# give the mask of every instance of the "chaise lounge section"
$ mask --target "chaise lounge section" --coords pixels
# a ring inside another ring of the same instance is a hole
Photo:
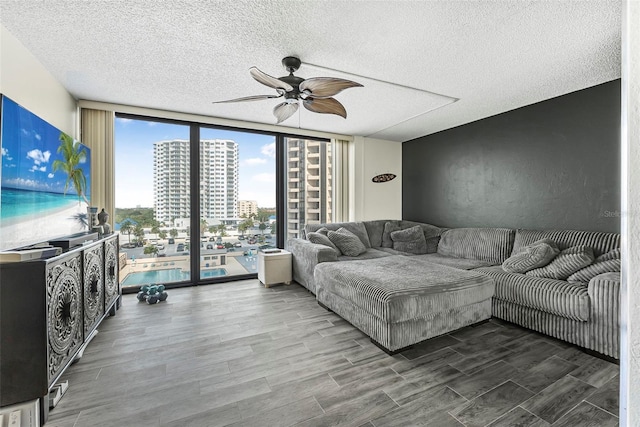
[[[548,231],[495,228],[443,228],[415,222],[379,220],[360,222],[306,225],[303,238],[289,240],[288,247],[293,254],[293,272],[295,280],[316,295],[319,303],[334,311],[369,335],[372,340],[388,351],[393,352],[421,341],[494,316],[614,358],[619,358],[619,269],[596,274],[582,282],[539,277],[524,273],[504,271],[502,265],[509,257],[526,252],[529,246],[543,239],[550,239],[560,251],[579,245],[587,247],[595,258],[620,248],[620,236],[614,233],[562,230]],[[365,250],[358,256],[346,256],[327,246],[310,242],[306,237],[321,230],[336,230],[347,229],[357,236]],[[413,229],[417,227],[422,231],[427,244],[417,253],[403,252],[391,237],[396,231]]]
[[[345,263],[322,263],[317,266],[314,274],[317,283],[322,283],[317,289],[317,299],[320,304],[332,310],[367,334],[379,346],[388,352],[396,352],[415,343],[491,318],[491,299],[494,292],[494,281],[488,276],[477,272],[462,270],[400,255],[393,255],[378,259],[374,263],[364,260]]]

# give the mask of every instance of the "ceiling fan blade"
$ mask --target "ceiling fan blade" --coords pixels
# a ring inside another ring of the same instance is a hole
[[[299,88],[300,92],[309,91],[314,98],[328,98],[333,96],[345,89],[353,87],[363,87],[359,83],[344,79],[325,77],[308,78],[301,83],[300,82]]]
[[[276,89],[281,89],[287,92],[292,91],[293,87],[289,84],[267,74],[261,71],[255,67],[251,67],[249,71],[252,77],[257,81],[269,87]]]
[[[338,115],[346,119],[347,115],[346,111],[343,105],[338,101],[333,98],[322,98],[318,99],[314,98],[308,98],[303,101],[304,107],[308,110],[313,112],[327,114],[333,114]]]
[[[257,95],[255,96],[250,96],[233,99],[221,101],[216,101],[212,102],[215,104],[224,103],[238,102],[251,101],[261,100],[265,99],[278,98],[282,96],[283,95]]]
[[[273,110],[274,115],[277,119],[277,123],[280,123],[285,120],[292,116],[298,109],[298,103],[290,103],[284,102],[277,105]]]

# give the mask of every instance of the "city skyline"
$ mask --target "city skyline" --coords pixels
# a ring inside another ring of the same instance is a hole
[[[177,139],[189,140],[189,127],[177,124],[139,120],[117,117],[115,125],[116,155],[116,208],[154,208],[154,185],[153,144],[159,141]],[[275,137],[271,135],[205,128],[201,128],[201,140],[219,139],[224,140],[234,140],[238,145],[238,161],[240,166],[238,176],[238,200],[256,200],[261,208],[275,208]]]

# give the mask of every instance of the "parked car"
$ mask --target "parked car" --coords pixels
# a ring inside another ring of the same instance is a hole
[[[175,239],[173,238],[169,238],[168,240],[168,244],[175,244]]]
[[[159,249],[157,250],[164,250],[165,248],[164,244],[158,243],[157,245],[156,243],[156,247]]]
[[[206,245],[206,249],[214,249],[214,248],[213,244],[210,243]]]
[[[243,235],[241,235],[237,237],[239,238],[237,239],[241,240],[245,240],[245,236]]]
[[[132,242],[130,243],[125,243],[121,245],[121,248],[130,249],[134,248],[136,247],[136,243]]]
[[[234,247],[239,248],[237,247],[242,247],[242,243],[240,242],[235,242],[234,245]]]
[[[176,248],[176,252],[180,252],[184,251],[185,247],[186,246],[182,243],[179,243]]]
[[[210,238],[209,236],[209,241],[212,242],[213,242],[217,239],[216,238],[215,236],[211,236]]]
[[[225,249],[225,246],[222,244],[218,244],[217,247],[217,249]]]

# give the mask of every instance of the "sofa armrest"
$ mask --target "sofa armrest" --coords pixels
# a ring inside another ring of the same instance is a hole
[[[333,262],[338,260],[336,252],[331,248],[323,245],[312,243],[307,240],[296,238],[288,240],[286,247],[292,253],[293,279],[297,282],[305,287],[314,294],[316,293],[316,286],[313,277],[315,266],[323,262]]]
[[[620,311],[620,273],[603,273],[591,279],[588,285],[588,293],[590,297],[591,305],[590,322],[590,337],[594,345],[594,349],[599,352],[619,360]]]

